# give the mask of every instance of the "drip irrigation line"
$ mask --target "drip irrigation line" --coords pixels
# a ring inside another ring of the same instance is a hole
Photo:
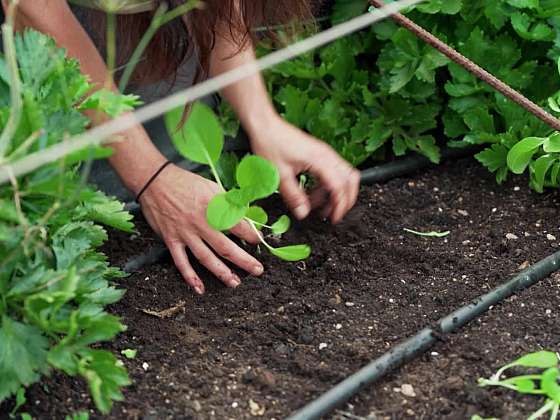
[[[380,379],[388,373],[404,363],[422,354],[438,341],[442,340],[442,335],[453,332],[465,325],[485,312],[491,307],[518,292],[533,285],[556,271],[560,268],[560,251],[540,261],[495,289],[486,294],[481,296],[469,304],[458,309],[440,320],[432,327],[425,328],[392,349],[340,383],[300,410],[291,415],[287,420],[306,420],[319,419],[344,403],[365,387]]]
[[[371,25],[388,17],[401,10],[422,2],[423,0],[400,0],[384,6],[333,27],[308,38],[271,53],[260,59],[239,66],[232,70],[145,106],[134,112],[121,116],[74,137],[28,156],[8,165],[0,165],[0,186],[8,182],[11,176],[20,177],[44,165],[58,160],[69,154],[92,146],[114,141],[114,137],[126,130],[160,116],[171,110],[202,98],[219,91],[228,86],[320,47]]]
[[[541,107],[510,86],[487,71],[463,55],[411,20],[400,13],[396,12],[391,17],[396,23],[412,32],[418,37],[439,51],[447,57],[495,89],[503,95],[524,108],[526,110],[554,129],[560,131],[560,120],[549,113]],[[384,0],[369,0],[370,4],[378,8],[385,7]]]
[[[436,165],[426,157],[419,155],[415,155],[377,166],[361,171],[361,182],[364,186],[376,183],[381,183],[399,177],[412,174],[419,170]],[[446,148],[442,150],[441,161],[452,159],[457,159],[467,157],[471,157],[481,149],[478,147],[470,147],[466,148],[460,148],[456,149]]]

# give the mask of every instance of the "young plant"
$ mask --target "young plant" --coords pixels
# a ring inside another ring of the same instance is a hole
[[[262,229],[268,229],[275,235],[282,235],[290,229],[290,218],[283,216],[269,226],[267,212],[261,207],[254,205],[255,201],[267,198],[278,191],[280,180],[277,168],[265,159],[254,155],[248,155],[240,161],[235,172],[236,187],[226,190],[218,172],[218,165],[223,152],[224,138],[223,130],[218,119],[210,108],[200,103],[195,103],[184,126],[178,129],[183,118],[183,109],[177,109],[166,114],[166,126],[179,153],[189,160],[209,166],[211,172],[222,192],[214,197],[210,202],[207,209],[207,219],[210,226],[219,231],[227,231],[244,220],[250,224],[259,237],[263,245],[274,255],[286,261],[299,261],[309,257],[311,250],[308,245],[296,245],[276,248],[269,244],[262,233]]]
[[[525,355],[501,368],[489,379],[479,379],[479,383],[480,387],[495,386],[506,388],[521,394],[537,395],[544,396],[546,399],[542,407],[529,416],[527,420],[535,420],[550,412],[550,420],[556,420],[560,410],[560,385],[558,381],[560,378],[560,371],[559,358],[557,353],[546,351],[540,351]],[[501,378],[509,368],[530,368],[532,370],[520,375],[507,378]],[[542,370],[539,372],[534,370]]]

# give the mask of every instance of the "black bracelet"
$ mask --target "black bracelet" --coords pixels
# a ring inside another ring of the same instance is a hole
[[[139,204],[140,199],[143,194],[155,180],[161,173],[164,169],[172,163],[171,161],[166,161],[154,174],[148,181],[138,194],[136,198],[136,202]]]

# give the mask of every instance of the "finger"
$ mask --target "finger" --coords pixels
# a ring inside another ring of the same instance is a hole
[[[189,248],[198,261],[227,286],[233,288],[238,287],[241,283],[239,277],[232,272],[208,247],[199,237],[188,240],[188,244]]]
[[[230,230],[234,235],[252,244],[256,244],[260,243],[260,237],[250,225],[248,221],[243,221]]]
[[[329,196],[330,194],[324,187],[320,186],[313,189],[309,197],[311,205],[313,209],[320,208],[324,207],[329,201]]]
[[[204,237],[204,239],[210,246],[217,253],[222,257],[228,260],[240,268],[256,276],[260,276],[264,272],[264,268],[260,262],[237,245],[223,234],[215,231],[209,231]]]
[[[349,209],[353,206],[354,202],[353,196],[355,188],[349,188],[349,182],[354,176],[354,169],[345,162],[332,165],[327,165],[323,164],[312,169],[321,182],[324,188],[330,192],[330,205],[332,209],[330,216],[331,222],[335,224],[340,222]]]
[[[311,206],[307,196],[300,186],[293,174],[282,176],[280,188],[280,192],[286,204],[291,210],[295,217],[299,220],[306,218],[311,210]]]
[[[354,206],[357,200],[358,194],[359,193],[360,177],[359,171],[352,168],[349,172],[346,183],[345,189],[345,199],[344,204],[334,210],[331,216],[332,223],[339,223],[342,219]]]
[[[205,290],[204,285],[192,267],[189,261],[184,244],[178,242],[168,244],[168,248],[174,261],[175,265],[180,272],[184,279],[195,291],[198,295],[203,295]]]

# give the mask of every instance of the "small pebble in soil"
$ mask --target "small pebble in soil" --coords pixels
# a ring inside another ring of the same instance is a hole
[[[347,302],[344,304],[348,307],[352,307],[355,306],[355,303],[351,302]]]
[[[551,241],[555,241],[556,239],[556,237],[555,236],[551,234],[547,234],[546,236],[547,240]]]
[[[550,315],[552,312],[552,310],[548,309],[546,309],[545,313],[547,314],[545,315]]]
[[[439,353],[434,351],[434,352],[429,353],[433,356],[438,356],[439,354]]]
[[[518,236],[512,233],[508,233],[505,235],[506,239],[511,240],[517,240],[518,238]]]
[[[231,404],[232,408],[236,409],[234,408],[237,408],[239,406],[238,402],[234,402]]]
[[[497,208],[493,208],[492,210],[492,214],[493,213],[497,212]]]
[[[142,368],[146,371],[148,370],[149,366],[150,365],[146,362],[143,362],[142,364]]]
[[[465,210],[463,210],[460,209],[456,211],[461,215],[465,217],[466,217],[470,214]]]
[[[342,324],[338,323],[340,324],[336,324],[335,326],[335,329],[338,330],[342,329]]]
[[[327,343],[320,343],[319,346],[319,350],[322,350],[328,347]]]
[[[415,397],[416,395],[413,386],[409,384],[403,384],[400,389],[400,392],[404,395],[410,397]]]
[[[516,186],[512,189],[517,192],[518,191],[520,191],[520,187],[518,186]]]

